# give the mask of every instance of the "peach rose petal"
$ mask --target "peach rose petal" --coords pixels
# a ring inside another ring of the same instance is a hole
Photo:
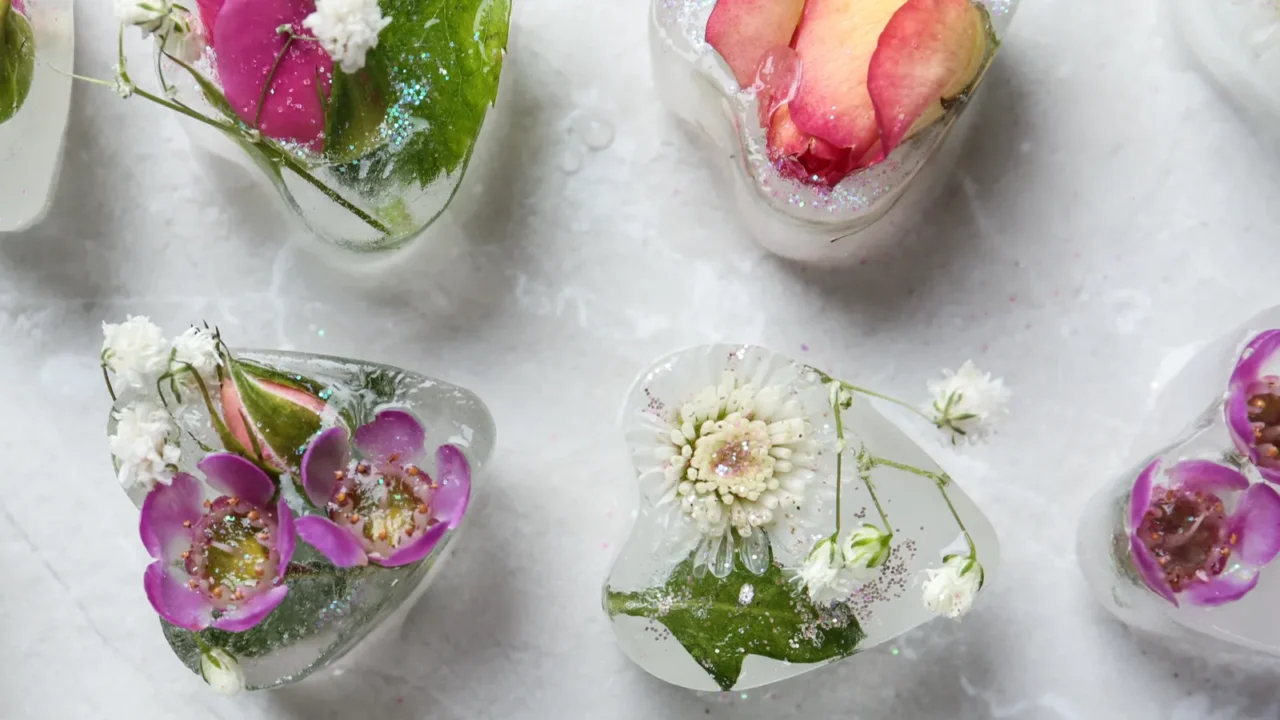
[[[854,156],[861,157],[877,142],[879,133],[874,106],[867,88],[869,65],[883,29],[906,0],[808,0],[793,43],[802,65],[802,77],[795,97],[790,106],[791,119],[802,131],[842,148],[849,148]]]
[[[765,53],[776,46],[789,46],[805,5],[804,0],[718,0],[710,16],[704,37],[729,65],[742,88],[748,88],[755,79],[757,67]]]
[[[987,52],[987,37],[981,12],[968,0],[909,0],[892,17],[881,36],[869,67],[867,88],[874,106],[884,154],[888,154],[907,137],[937,121],[943,114],[941,101],[955,97],[971,85],[979,72]]]

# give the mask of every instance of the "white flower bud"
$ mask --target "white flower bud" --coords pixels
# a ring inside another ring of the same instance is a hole
[[[874,525],[866,524],[848,535],[841,546],[845,567],[852,571],[862,570],[873,571],[881,566],[889,557],[891,536]],[[877,572],[871,572],[869,576],[873,577]]]
[[[923,585],[923,598],[925,606],[931,611],[942,616],[954,619],[961,617],[970,610],[983,580],[983,570],[977,560],[966,555],[956,555],[946,560],[942,568],[937,570],[925,570],[928,576]]]
[[[245,677],[242,669],[235,657],[221,648],[210,648],[201,654],[200,668],[201,676],[205,681],[215,692],[225,695],[235,695],[245,689]]]

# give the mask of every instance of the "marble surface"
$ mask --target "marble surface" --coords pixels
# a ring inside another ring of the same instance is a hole
[[[352,275],[312,252],[300,232],[258,188],[194,159],[173,116],[95,86],[77,86],[65,162],[51,217],[31,231],[0,238],[0,387],[7,402],[0,437],[7,464],[0,495],[0,716],[7,718],[637,718],[1012,718],[1016,720],[1274,718],[1280,714],[1275,665],[1254,659],[1202,660],[1201,650],[1134,635],[1091,601],[1074,560],[1076,518],[1090,493],[1125,461],[1164,358],[1280,299],[1265,273],[1280,220],[1280,156],[1273,141],[1241,115],[1175,51],[1154,0],[1025,3],[988,82],[975,126],[933,212],[909,225],[897,244],[842,270],[811,270],[773,259],[747,242],[689,135],[654,102],[646,54],[645,1],[517,0],[517,46],[504,94],[517,120],[508,134],[492,137],[493,168],[468,191],[484,205],[384,271]],[[971,357],[1012,384],[1014,419],[992,444],[958,454],[938,444],[934,450],[991,518],[1002,538],[1005,569],[964,623],[933,622],[863,656],[745,696],[690,693],[653,680],[620,653],[600,609],[600,586],[638,500],[615,417],[630,380],[653,357],[684,345],[721,340],[767,344],[866,385],[914,397],[927,376]],[[176,332],[191,320],[217,323],[236,344],[366,356],[452,380],[486,397],[499,424],[499,446],[465,543],[398,635],[300,687],[234,698],[215,697],[170,655],[139,582],[147,558],[136,536],[137,514],[111,478],[103,429],[108,402],[95,366],[101,320],[145,312]],[[79,4],[77,71],[106,77],[114,61],[110,3]],[[568,130],[583,116],[610,122],[617,134],[607,149],[584,151]]]

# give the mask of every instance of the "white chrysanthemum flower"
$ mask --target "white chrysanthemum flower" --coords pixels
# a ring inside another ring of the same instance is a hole
[[[174,340],[173,347],[172,370],[179,370],[189,363],[200,375],[210,375],[223,362],[218,350],[217,337],[213,331],[206,328],[190,327]]]
[[[245,689],[245,677],[242,667],[231,654],[220,648],[211,648],[201,654],[200,672],[203,679],[215,692],[225,695],[233,695],[237,694]]]
[[[928,381],[928,389],[934,399],[927,411],[938,428],[949,434],[953,443],[963,440],[976,443],[989,435],[994,422],[1007,414],[1007,403],[1011,394],[1000,379],[978,370],[972,361],[966,361],[956,372],[944,371],[943,379]]]
[[[879,572],[879,568],[889,557],[891,536],[876,526],[866,524],[846,536],[840,545],[845,568],[851,572],[860,575],[864,582],[873,579]]]
[[[956,555],[946,560],[942,568],[937,570],[925,570],[928,576],[923,585],[923,596],[924,604],[930,611],[945,617],[955,619],[961,617],[969,611],[982,584],[982,569],[977,560],[965,555]]]
[[[739,386],[733,373],[726,371],[719,385],[706,387],[680,409],[666,438],[661,438],[656,453],[666,463],[660,503],[676,502],[704,536],[721,536],[731,527],[739,536],[748,537],[759,528],[769,528],[780,508],[794,505],[803,498],[816,458],[817,447],[809,438],[811,428],[798,401],[787,397],[786,388],[774,385],[758,391],[749,384]]]
[[[133,387],[140,387],[151,384],[167,367],[169,348],[161,329],[145,316],[129,316],[125,322],[117,324],[103,323],[104,341],[102,351],[103,362],[124,383]]]
[[[170,436],[175,430],[168,414],[164,409],[142,400],[115,412],[117,423],[114,434],[109,437],[109,450],[119,464],[118,480],[129,491],[139,486],[148,492],[158,482],[168,484],[172,479],[171,467],[177,464],[181,455],[179,448],[169,443]]]
[[[340,67],[344,73],[354,73],[365,66],[367,51],[378,46],[378,35],[392,20],[388,17],[383,17],[377,0],[316,0],[316,11],[303,19],[303,26],[312,32],[325,50]]]

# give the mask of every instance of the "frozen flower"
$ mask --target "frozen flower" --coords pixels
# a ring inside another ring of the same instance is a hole
[[[294,553],[295,537],[293,515],[283,498],[272,504],[277,489],[262,470],[242,457],[228,453],[217,453],[206,456],[198,465],[216,496],[208,500],[197,478],[185,473],[177,474],[170,485],[159,485],[146,496],[141,512],[140,535],[153,561],[144,574],[145,591],[154,609],[166,621],[194,632],[210,627],[237,633],[256,626],[282,602],[289,589],[282,581]]]
[[[984,439],[991,431],[991,424],[1007,413],[1006,405],[1011,394],[999,378],[993,379],[989,373],[984,373],[977,369],[972,361],[966,361],[956,372],[944,371],[943,379],[928,381],[928,389],[935,399],[927,411],[937,427],[950,435],[953,443],[963,439],[974,442]]]
[[[710,571],[719,578],[731,573],[736,553],[749,571],[762,575],[769,567],[771,534],[798,542],[800,536],[787,536],[787,529],[808,523],[800,501],[811,500],[805,508],[820,508],[811,489],[820,448],[806,407],[799,401],[802,386],[786,374],[761,375],[751,364],[721,373],[720,382],[694,390],[668,414],[646,413],[645,441],[653,437],[652,457],[657,463],[641,477],[655,506],[673,508],[672,518],[684,519],[680,533],[695,546],[694,574]],[[738,381],[737,372],[761,378],[763,387]],[[818,414],[827,408],[820,400]],[[809,548],[794,547],[797,554]]]
[[[815,460],[816,449],[809,439],[810,426],[797,399],[786,399],[786,387],[771,386],[758,390],[749,384],[739,385],[731,371],[725,373],[719,386],[708,386],[681,408],[666,436],[660,439],[658,452],[666,462],[663,501],[678,501],[681,509],[696,523],[702,534],[717,536],[731,528],[744,537],[774,522],[775,510],[802,500]]]
[[[824,596],[834,591],[833,585],[837,583],[844,560],[830,538],[826,538],[816,544],[801,567],[795,571],[792,581],[807,592],[812,599],[817,601],[820,596]]]
[[[211,330],[206,328],[190,327],[173,341],[172,370],[177,371],[189,365],[203,376],[211,375],[217,367],[222,364],[222,358],[219,352],[217,335]]]
[[[858,587],[875,578],[879,572],[878,566],[887,555],[888,538],[871,525],[849,534],[839,545],[830,538],[823,539],[816,544],[801,567],[796,571],[791,580],[806,591],[812,601],[819,603],[828,603],[848,600]],[[879,550],[882,545],[884,549],[883,555]]]
[[[1269,330],[1254,337],[1241,354],[1230,380],[1225,408],[1226,423],[1235,445],[1258,469],[1263,478],[1280,484],[1280,374],[1280,354],[1280,330]]]
[[[190,16],[184,16],[180,25],[175,23],[175,29],[165,36],[163,48],[164,52],[185,62],[190,63],[197,61],[202,57],[208,45],[205,35],[193,27]]]
[[[1240,599],[1257,585],[1260,568],[1280,554],[1280,494],[1266,484],[1253,484],[1234,468],[1206,460],[1185,460],[1167,471],[1168,484],[1155,484],[1161,463],[1157,460],[1148,465],[1136,480],[1130,498],[1127,527],[1129,531],[1131,558],[1146,586],[1176,606],[1181,598],[1194,605],[1215,606]]]
[[[890,550],[890,543],[892,536],[873,525],[865,524],[847,536],[841,544],[841,548],[845,567],[851,571],[863,571],[862,580],[869,580],[879,573],[877,569],[887,560]]]
[[[378,46],[378,34],[391,22],[391,18],[383,17],[377,0],[316,0],[316,11],[303,19],[303,26],[312,32],[325,50],[340,67],[344,73],[353,73],[364,67],[367,51]]]
[[[935,570],[926,570],[927,576],[923,586],[923,597],[925,606],[932,612],[948,618],[959,618],[969,611],[982,584],[983,571],[976,559],[966,555],[955,555],[945,560],[942,568]]]
[[[296,374],[287,375],[251,362],[231,358],[219,391],[223,420],[240,454],[253,455],[260,465],[296,475],[308,442],[322,429],[324,418],[337,414],[328,407],[327,399],[332,392],[310,378]]]
[[[161,329],[145,316],[129,316],[125,322],[117,324],[103,323],[104,340],[101,355],[104,366],[116,374],[117,378],[132,387],[140,387],[151,384],[166,369],[169,350]]]
[[[145,37],[153,34],[165,38],[175,33],[186,34],[191,28],[189,13],[169,0],[116,0],[115,6],[117,18],[121,24],[137,26]]]
[[[215,692],[225,695],[234,695],[244,690],[245,686],[245,678],[243,670],[235,657],[221,648],[214,647],[206,650],[201,654],[200,667],[200,674],[205,681]]]
[[[117,462],[119,483],[128,491],[138,486],[149,492],[157,483],[170,483],[172,476],[171,468],[180,460],[180,449],[168,443],[170,436],[175,430],[168,414],[164,409],[147,402],[137,402],[115,412],[116,425],[114,433],[108,439],[110,452]]]
[[[309,445],[302,462],[302,480],[309,502],[325,511],[326,516],[312,515],[298,520],[300,536],[341,568],[372,563],[390,568],[414,563],[426,556],[450,529],[456,528],[465,513],[470,497],[470,469],[460,450],[447,444],[436,449],[436,460],[439,478],[434,481],[419,465],[424,456],[425,432],[420,422],[410,413],[385,409],[371,423],[356,429],[353,442],[363,459],[352,462],[347,430],[339,427],[324,431]]]

